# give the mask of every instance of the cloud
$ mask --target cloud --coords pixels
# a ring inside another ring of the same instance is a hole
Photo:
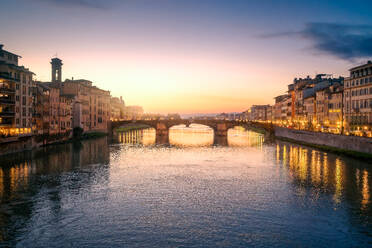
[[[307,23],[302,31],[287,32],[272,34],[267,34],[260,37],[265,38],[288,37],[298,37],[311,41],[313,49],[321,53],[327,54],[346,60],[351,60],[372,56],[372,25],[353,25],[329,23]]]
[[[78,7],[87,8],[104,10],[108,8],[107,6],[100,3],[96,0],[38,0],[40,1],[47,2],[56,5],[66,7]]]

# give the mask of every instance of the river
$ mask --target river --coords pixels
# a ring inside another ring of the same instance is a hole
[[[30,153],[23,153],[0,159],[0,247],[368,247],[372,247],[372,206],[371,201],[372,167],[368,163],[290,143],[277,141],[271,144],[264,144],[262,135],[237,128],[229,131],[228,146],[213,146],[213,132],[205,127],[186,128],[181,126],[172,128],[169,135],[170,146],[155,146],[155,133],[152,129],[132,131],[120,136],[118,142],[110,142],[105,138],[84,141],[80,144],[67,144],[54,146]]]

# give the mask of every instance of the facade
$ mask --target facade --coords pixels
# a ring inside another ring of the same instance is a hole
[[[283,118],[282,114],[282,110],[285,103],[288,98],[289,100],[290,96],[287,94],[283,94],[285,95],[282,95],[275,97],[275,103],[272,109],[273,114],[273,119],[276,124],[280,124],[282,121],[287,119],[285,115],[285,118]]]
[[[329,87],[329,94],[328,99],[329,97],[328,106],[328,128],[330,132],[335,133],[341,133],[343,132],[342,128],[343,118],[343,86],[341,85],[333,85]]]
[[[2,49],[4,45],[0,45],[0,137],[7,138],[5,137],[13,136],[32,135],[32,123],[33,101],[33,79],[32,81],[33,73],[26,68],[18,65],[18,60],[20,56]]]
[[[124,119],[128,120],[137,119],[141,119],[142,116],[144,111],[142,107],[140,106],[125,106],[124,113]]]
[[[62,95],[68,95],[73,100],[72,104],[73,114],[73,127],[81,127],[85,132],[94,131],[100,131],[107,132],[108,126],[110,119],[111,106],[110,101],[111,97],[110,92],[98,88],[92,85],[92,82],[87,80],[82,79],[80,80],[66,80],[60,84],[61,92]]]
[[[69,96],[65,96],[60,94],[60,89],[57,83],[48,83],[36,82],[34,97],[35,101],[34,112],[34,124],[36,128],[33,134],[49,134],[47,135],[68,134],[72,131],[72,114],[71,110],[72,106],[72,100]]]
[[[304,119],[305,123],[302,126],[307,129],[313,130],[315,125],[316,125],[316,100],[315,93],[313,89],[308,89],[304,91]]]
[[[33,130],[35,135],[38,135],[49,134],[50,120],[50,109],[49,105],[50,97],[50,88],[44,84],[39,82],[35,82],[34,93],[34,98],[33,121]]]
[[[107,132],[110,119],[111,108],[110,101],[111,99],[110,92],[98,88],[94,86],[93,85],[90,89],[90,131],[100,131]]]
[[[72,131],[72,112],[73,100],[74,98],[68,95],[60,95],[59,100],[59,132],[64,134],[71,133]]]
[[[344,124],[345,132],[354,134],[372,137],[372,62],[368,61],[366,64],[356,67],[350,69],[350,77],[345,79],[344,96]]]
[[[272,113],[271,106],[269,105],[252,105],[250,109],[250,120],[257,121],[267,121],[269,120],[268,117],[270,117],[270,120],[271,120]],[[269,112],[269,115],[268,114]]]

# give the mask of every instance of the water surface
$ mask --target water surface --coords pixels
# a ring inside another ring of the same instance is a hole
[[[288,143],[278,142],[267,145],[262,144],[262,137],[257,134],[234,130],[229,132],[229,147],[211,146],[206,137],[214,138],[204,129],[195,132],[205,132],[198,142],[189,137],[185,138],[187,145],[178,146],[186,134],[177,131],[170,135],[171,146],[156,146],[151,142],[152,132],[132,134],[130,139],[121,139],[121,143],[110,144],[106,138],[84,141],[81,145],[73,144],[60,145],[31,155],[20,154],[7,160],[1,160],[0,175],[0,247],[165,247],[367,247],[372,245],[371,167],[364,162]]]

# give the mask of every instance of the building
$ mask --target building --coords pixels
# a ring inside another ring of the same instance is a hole
[[[125,104],[121,96],[120,98],[117,97],[111,97],[110,101],[111,107],[111,120],[114,121],[125,119],[124,118]]]
[[[49,83],[36,82],[35,84],[34,97],[35,101],[33,122],[36,128],[34,134],[62,135],[69,136],[71,132],[72,128],[72,103],[73,99],[69,96],[63,95],[60,94],[60,89],[58,83],[49,82]]]
[[[343,85],[338,85],[336,84],[329,87],[328,116],[328,128],[330,132],[337,133],[341,133],[343,132],[342,128],[343,118]]]
[[[367,63],[350,69],[350,77],[345,79],[344,92],[344,126],[346,134],[353,134],[367,136],[372,137],[372,62],[368,61]]]
[[[252,105],[250,109],[250,120],[253,121],[268,121],[268,112],[270,112],[270,119],[271,117],[271,106],[269,105]]]
[[[142,107],[140,106],[125,106],[124,111],[124,119],[128,120],[141,119],[142,116],[144,111]]]
[[[19,66],[18,64],[20,56],[3,49],[3,45],[0,45],[0,137],[4,138],[6,137],[13,136],[32,135],[32,129],[33,95],[32,97],[33,89],[33,73],[23,66]]]
[[[78,80],[69,80],[67,78],[64,82],[60,83],[61,93],[62,95],[66,95],[73,99],[72,105],[73,113],[73,127],[81,127],[85,132],[94,131],[98,131],[107,132],[110,119],[111,107],[110,101],[111,99],[110,92],[101,89],[92,85],[92,82],[87,80],[82,79]]]
[[[313,130],[315,125],[316,125],[316,102],[315,89],[313,88],[308,88],[303,91],[304,104],[304,113],[305,120],[304,118],[304,123],[302,123],[302,127],[306,129]]]
[[[333,76],[328,74],[317,74],[313,79],[309,76],[303,79],[299,78],[300,79],[295,78],[292,84],[288,85],[288,92],[290,95],[292,100],[291,107],[292,105],[291,116],[291,120],[295,128],[305,128],[308,124],[309,118],[314,119],[310,114],[306,112],[305,107],[305,95],[307,100],[306,101],[308,105],[311,100],[312,99],[308,99],[310,95],[317,94],[316,92],[324,88],[326,88],[334,84],[339,84],[343,82],[343,77],[333,78]],[[319,104],[318,107],[322,107]],[[314,111],[317,112],[317,110]]]
[[[280,124],[283,121],[287,119],[286,116],[286,114],[284,118],[283,119],[282,111],[284,103],[285,105],[286,100],[290,98],[291,97],[287,94],[283,94],[285,95],[280,95],[274,98],[275,100],[275,101],[274,105],[272,109],[273,113],[273,119],[276,124]]]
[[[39,82],[35,82],[34,92],[33,93],[34,97],[33,116],[33,132],[36,136],[37,135],[49,134],[49,129],[50,123],[49,102],[50,88],[44,84]]]

